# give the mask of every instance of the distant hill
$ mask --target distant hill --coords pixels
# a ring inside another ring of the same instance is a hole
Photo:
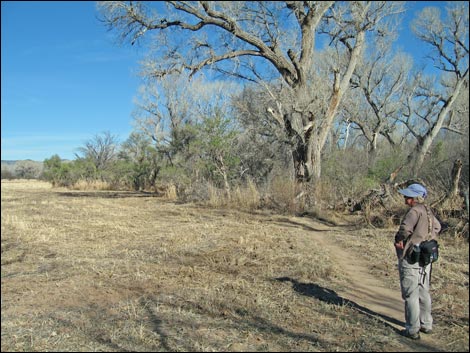
[[[26,159],[24,160],[1,160],[1,163],[4,164],[14,164],[18,162],[27,161],[33,162],[36,163],[42,163],[42,161],[35,161],[30,159]]]
[[[24,160],[1,160],[1,165],[2,177],[20,177],[22,176],[17,174],[25,173],[25,176],[30,177],[35,177],[39,176],[42,172],[43,168],[43,162],[35,161],[28,159]],[[23,166],[23,168],[19,167]]]
[[[1,160],[1,166],[13,166],[17,164],[17,163],[24,162],[29,162],[34,164],[38,164],[42,165],[44,163],[41,161],[36,161],[29,159],[25,159],[27,160]]]
[[[5,165],[13,165],[19,161],[16,160],[1,160],[1,164],[2,166]]]

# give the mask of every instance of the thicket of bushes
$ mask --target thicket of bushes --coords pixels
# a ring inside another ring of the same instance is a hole
[[[130,154],[125,142],[105,164],[100,165],[89,154],[72,161],[62,161],[57,154],[44,161],[44,170],[41,177],[54,185],[75,188],[93,188],[148,191],[162,194],[169,193],[182,201],[205,201],[215,205],[232,204],[249,205],[250,208],[273,207],[283,211],[300,212],[308,211],[314,206],[320,209],[332,208],[351,200],[357,200],[373,189],[379,188],[406,156],[406,151],[400,150],[384,152],[376,157],[375,161],[368,160],[367,152],[359,149],[337,150],[325,154],[324,158],[322,179],[310,191],[310,204],[305,204],[304,198],[296,198],[302,190],[294,181],[287,156],[280,156],[276,160],[263,155],[259,148],[258,161],[241,146],[236,143],[239,137],[232,135],[218,144],[201,141],[196,137],[186,146],[179,146],[180,150],[171,154],[171,160],[149,145],[145,146],[144,153],[140,158]],[[462,159],[463,165],[460,185],[464,188],[468,186],[468,147],[455,139],[447,144],[441,143],[437,144],[420,174],[420,179],[427,185],[435,199],[445,194],[451,187],[451,171],[455,159]],[[412,176],[404,169],[396,182],[405,180]]]

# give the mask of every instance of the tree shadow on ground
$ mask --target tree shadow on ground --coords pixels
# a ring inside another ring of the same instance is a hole
[[[155,193],[139,191],[100,191],[82,192],[76,191],[78,192],[74,192],[58,192],[58,195],[62,197],[81,198],[86,198],[84,197],[93,198],[139,198],[154,197],[158,197]]]
[[[381,319],[388,327],[392,328],[395,332],[399,332],[401,330],[396,329],[392,324],[404,326],[404,322],[383,314],[378,313],[371,310],[348,299],[342,297],[332,290],[313,283],[301,283],[294,279],[287,277],[281,277],[275,279],[281,282],[291,282],[294,290],[299,293],[306,296],[313,297],[329,304],[343,306],[347,306],[369,317]]]
[[[280,277],[275,280],[282,282],[291,282],[294,290],[300,294],[318,299],[319,300],[330,304],[342,306],[346,305],[356,311],[368,317],[378,319],[386,326],[391,329],[397,334],[401,335],[401,330],[392,325],[404,327],[405,323],[392,317],[373,311],[348,299],[339,296],[335,291],[318,285],[313,283],[302,283],[289,277]],[[427,343],[419,341],[413,341],[402,336],[402,341],[414,349],[421,351],[441,352],[442,351]]]
[[[281,225],[286,225],[290,227],[302,228],[307,231],[322,232],[330,232],[334,229],[340,229],[346,231],[352,231],[357,230],[362,228],[362,225],[356,221],[352,222],[339,223],[335,223],[318,217],[300,214],[298,214],[294,217],[303,218],[315,222],[310,225],[296,220],[291,217],[283,217],[276,219],[270,220]],[[319,224],[328,228],[320,229]]]
[[[242,332],[252,331],[270,334],[276,334],[285,336],[295,341],[304,340],[308,342],[313,346],[327,349],[330,343],[325,341],[317,334],[299,333],[277,325],[262,317],[256,315],[252,316],[248,311],[243,308],[234,309],[230,307],[221,306],[221,311],[227,313],[231,311],[235,312],[237,316],[228,317],[224,314],[214,313],[212,307],[210,310],[200,303],[186,300],[184,306],[175,302],[169,302],[153,296],[142,296],[140,303],[146,309],[147,315],[153,325],[153,329],[160,339],[161,347],[166,351],[174,351],[174,345],[177,344],[182,351],[189,352],[197,350],[197,347],[188,335],[187,340],[175,342],[174,328],[177,327],[181,331],[198,329],[202,327],[208,330],[216,330],[225,329],[228,331],[236,330]],[[187,311],[191,312],[193,316],[198,315],[207,316],[208,320],[201,322],[192,322],[175,314],[171,316],[167,316],[157,313],[152,305],[149,305],[152,301],[156,307],[163,304],[168,307],[179,313]],[[223,322],[218,320],[223,317]],[[211,319],[216,321],[211,323]]]

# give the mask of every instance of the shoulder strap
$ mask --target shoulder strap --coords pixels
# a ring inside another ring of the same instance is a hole
[[[432,230],[433,218],[430,210],[428,206],[424,204],[423,205],[426,210],[428,221],[428,232],[427,239],[425,240],[430,240],[432,236]]]

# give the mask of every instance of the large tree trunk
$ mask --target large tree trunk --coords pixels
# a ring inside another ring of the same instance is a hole
[[[462,163],[459,159],[454,162],[454,165],[452,171],[452,184],[451,189],[448,196],[452,198],[455,197],[459,194],[459,185],[462,167]]]
[[[309,178],[307,164],[308,164],[307,155],[305,151],[305,144],[301,143],[297,143],[292,152],[293,163],[294,167],[295,179],[298,182],[302,183],[308,180]]]
[[[364,45],[365,32],[359,32],[357,36],[355,44],[351,51],[347,68],[342,78],[339,72],[335,72],[333,87],[327,111],[324,116],[319,116],[313,112],[307,110],[302,114],[303,128],[302,132],[296,131],[297,135],[296,144],[293,153],[293,158],[296,176],[296,180],[300,182],[315,182],[319,180],[321,176],[321,153],[325,144],[335,118],[338,107],[344,94],[349,87],[349,83]],[[302,89],[307,90],[306,85],[297,88],[297,97],[311,97],[307,92],[303,92]],[[292,137],[292,124],[286,124],[287,131],[291,130],[290,134]]]
[[[321,149],[319,145],[311,143],[298,143],[295,147],[292,152],[295,176],[295,180],[299,183],[303,183],[308,182],[319,179],[321,174]]]

